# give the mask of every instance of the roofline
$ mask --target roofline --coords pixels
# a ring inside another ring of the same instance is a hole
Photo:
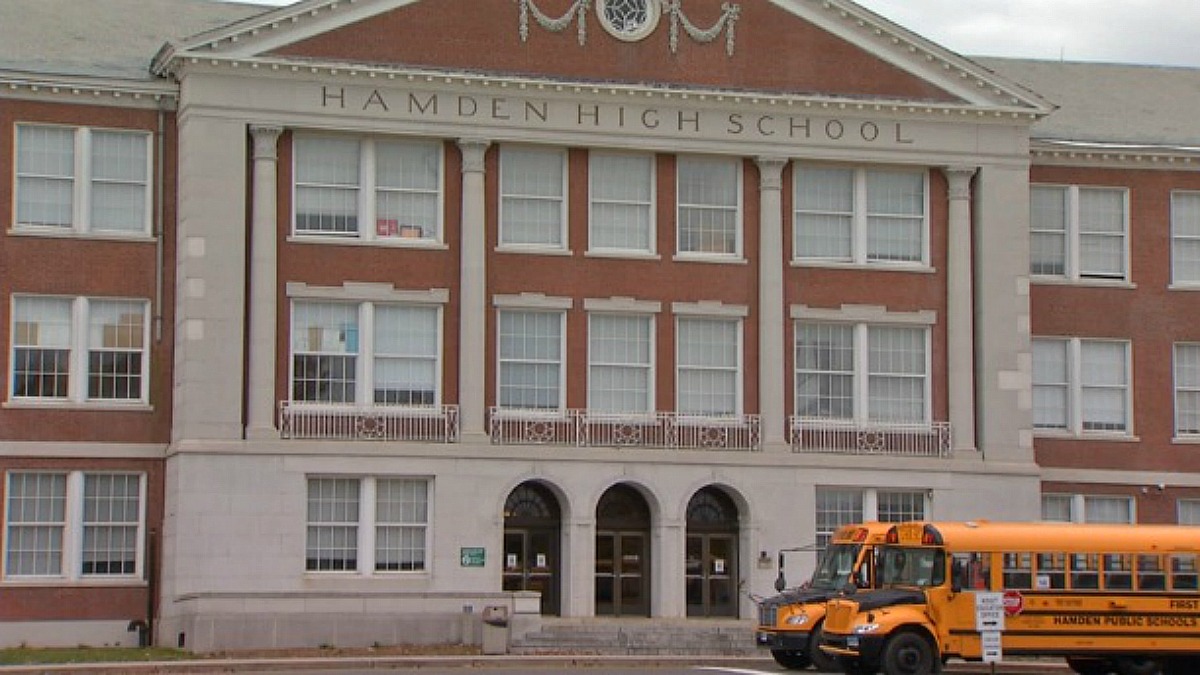
[[[64,94],[120,97],[128,96],[134,99],[150,98],[156,101],[167,100],[176,101],[179,96],[179,87],[176,83],[150,80],[135,80],[119,78],[23,71],[0,69],[0,85],[10,90],[25,90],[36,93]]]

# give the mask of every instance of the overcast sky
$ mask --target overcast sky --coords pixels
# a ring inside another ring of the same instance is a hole
[[[964,55],[1001,56],[1059,60],[1095,61],[1200,67],[1200,0],[857,0],[860,4],[933,41]],[[241,0],[266,5],[290,5],[293,0]]]

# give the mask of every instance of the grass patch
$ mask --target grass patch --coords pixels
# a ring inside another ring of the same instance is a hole
[[[0,665],[24,665],[125,662],[172,661],[196,658],[189,652],[177,649],[157,648],[108,648],[76,647],[74,648],[22,648],[0,649]]]

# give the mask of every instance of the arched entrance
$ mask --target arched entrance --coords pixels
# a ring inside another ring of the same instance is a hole
[[[600,616],[650,616],[650,508],[639,492],[629,485],[616,485],[607,490],[598,501],[596,516],[595,586],[595,615]]]
[[[739,521],[738,510],[732,499],[725,492],[713,487],[706,487],[695,494],[689,502],[686,517],[686,542],[685,575],[687,616],[692,617],[736,617],[738,613],[738,553]]]
[[[515,488],[507,498],[504,509],[503,591],[537,591],[541,593],[541,614],[554,616],[560,613],[559,579],[561,564],[560,546],[561,514],[558,499],[544,486],[535,482],[526,482]]]

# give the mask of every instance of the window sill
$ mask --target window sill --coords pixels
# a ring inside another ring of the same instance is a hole
[[[808,268],[831,269],[862,271],[909,273],[916,274],[937,274],[937,269],[928,265],[920,264],[873,263],[853,262],[844,262],[828,260],[806,260],[792,259],[789,265],[794,268]]]
[[[1131,290],[1138,288],[1135,283],[1125,280],[1079,279],[1030,275],[1030,282],[1035,285],[1080,287]]]
[[[1034,430],[1033,432],[1035,439],[1041,438],[1055,440],[1070,440],[1137,443],[1141,441],[1139,436],[1121,433],[1057,431],[1051,430]]]
[[[449,246],[445,243],[430,239],[408,239],[404,238],[364,239],[355,236],[321,235],[300,235],[292,234],[287,237],[287,243],[326,245],[338,245],[364,247],[429,250],[448,250]]]
[[[626,251],[614,250],[589,250],[585,252],[584,256],[590,258],[613,259],[624,259],[646,261],[656,261],[661,260],[661,256],[654,252],[631,250]]]
[[[1195,292],[1200,290],[1200,282],[1178,282],[1170,284],[1167,288],[1170,291]]]
[[[4,409],[19,410],[64,411],[117,412],[151,413],[155,410],[153,405],[139,402],[127,403],[63,401],[38,401],[21,399],[6,401],[0,407]]]
[[[13,577],[9,576],[0,581],[0,586],[10,587],[60,589],[64,587],[79,588],[112,588],[116,587],[139,588],[147,588],[147,582],[139,576],[131,577],[97,578],[92,577],[71,579],[64,577]]]
[[[1200,435],[1185,435],[1181,436],[1177,435],[1171,439],[1172,444],[1185,445],[1200,445]]]
[[[747,265],[749,261],[741,256],[694,253],[677,253],[671,258],[675,262],[700,263],[734,265]]]
[[[573,255],[571,249],[531,246],[505,245],[500,245],[493,250],[498,253],[552,256],[569,257]]]
[[[14,227],[7,231],[8,235],[14,237],[47,238],[73,240],[138,243],[155,243],[158,238],[143,232],[126,234],[111,232],[82,232],[72,229],[54,228]]]

